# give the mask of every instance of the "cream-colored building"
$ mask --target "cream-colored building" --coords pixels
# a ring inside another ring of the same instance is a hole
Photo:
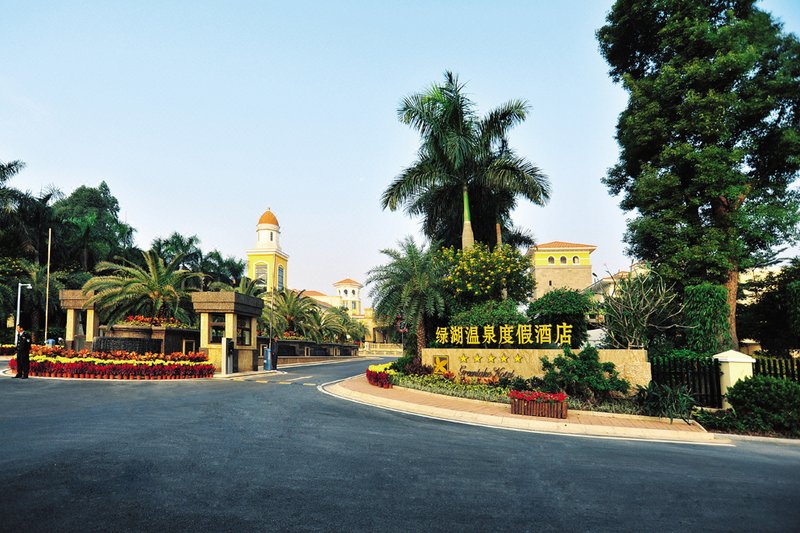
[[[597,247],[593,245],[581,244],[558,241],[554,241],[531,247],[527,253],[531,259],[534,279],[536,283],[534,291],[534,299],[539,298],[545,294],[556,289],[564,288],[582,291],[592,284],[592,271],[590,255]]]

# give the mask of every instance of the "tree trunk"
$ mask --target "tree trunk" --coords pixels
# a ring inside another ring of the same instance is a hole
[[[474,244],[474,236],[471,224],[471,218],[469,206],[469,200],[467,187],[465,184],[463,187],[464,213],[464,220],[462,232],[462,250],[470,249]]]
[[[499,248],[503,245],[502,239],[502,229],[499,220],[496,223],[496,247]]]
[[[420,358],[422,355],[422,351],[426,344],[425,333],[424,319],[421,318],[417,325],[417,330],[416,334],[417,338],[417,354]]]
[[[738,350],[739,346],[738,338],[736,328],[736,312],[739,274],[738,267],[730,271],[725,286],[728,292],[727,300],[730,311],[729,312],[728,319],[729,331],[733,350]]]

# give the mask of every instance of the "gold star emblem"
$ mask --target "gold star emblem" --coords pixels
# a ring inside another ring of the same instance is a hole
[[[488,362],[490,363],[494,363],[496,358],[494,355],[489,355],[488,358]]]
[[[474,358],[474,362],[479,363],[481,361],[481,357],[479,355],[475,355]]]
[[[516,355],[515,358],[515,362],[517,363],[521,363],[522,361],[522,357],[520,355]]]
[[[466,363],[468,359],[466,355],[462,355],[460,358],[460,359],[462,363]]]
[[[502,356],[501,357],[501,362],[505,363],[508,362],[508,356],[504,355]]]

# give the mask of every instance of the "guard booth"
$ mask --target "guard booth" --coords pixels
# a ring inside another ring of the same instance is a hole
[[[99,336],[99,320],[93,304],[87,304],[88,300],[95,293],[91,292],[84,294],[82,290],[60,290],[59,295],[60,305],[66,312],[66,321],[65,344],[67,349],[79,350],[86,349],[91,351],[95,338]],[[85,310],[85,322],[81,319]]]
[[[200,351],[207,354],[216,371],[221,374],[225,374],[258,370],[259,360],[256,337],[257,327],[257,320],[261,315],[264,304],[263,299],[230,291],[224,292],[193,292],[191,296],[194,309],[200,316]],[[232,346],[232,353],[228,356],[227,343],[223,339],[230,339]]]

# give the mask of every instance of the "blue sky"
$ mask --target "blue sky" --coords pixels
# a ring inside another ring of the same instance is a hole
[[[391,180],[414,160],[419,137],[396,119],[396,110],[402,97],[425,89],[448,69],[458,73],[481,113],[509,99],[526,99],[533,109],[527,121],[513,130],[510,144],[551,177],[553,200],[544,208],[522,203],[514,214],[515,224],[531,229],[539,242],[559,240],[598,245],[592,259],[597,275],[629,266],[622,241],[626,218],[600,181],[617,157],[615,122],[626,101],[625,93],[611,82],[594,36],[610,7],[611,1],[425,1],[394,2],[274,2],[260,1],[204,2],[2,2],[0,25],[0,161],[23,160],[28,166],[11,185],[36,192],[51,183],[68,193],[82,184],[96,186],[104,179],[120,202],[123,217],[137,230],[136,241],[142,248],[174,231],[199,236],[202,248],[240,257],[255,243],[255,223],[268,206],[281,222],[283,249],[290,255],[289,286],[332,292],[332,283],[348,276],[363,282],[369,269],[385,260],[379,252],[409,234],[418,235],[418,220],[379,208],[379,196]],[[800,2],[769,0],[759,4],[784,22],[785,30],[800,34]]]

